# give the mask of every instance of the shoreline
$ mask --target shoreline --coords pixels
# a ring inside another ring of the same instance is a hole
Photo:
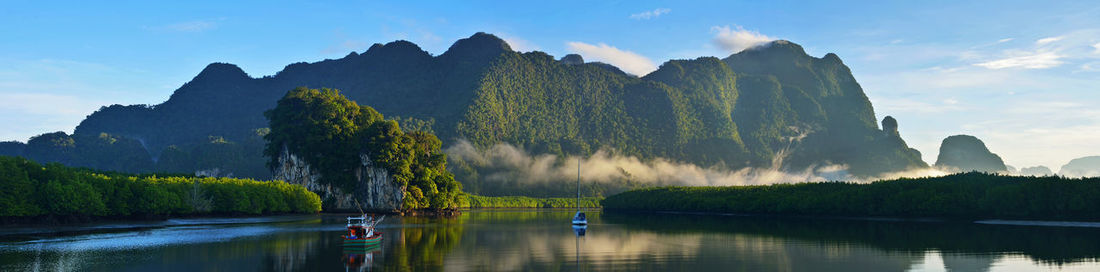
[[[954,221],[1005,220],[1027,220],[1089,222],[1100,221],[1100,198],[1095,197],[1100,191],[1100,178],[1077,179],[1058,177],[1023,177],[971,172],[938,177],[904,178],[867,183],[827,182],[711,187],[667,186],[636,189],[607,197],[601,204],[609,210],[707,212],[723,214],[742,214],[831,217],[930,219]]]
[[[179,219],[218,219],[264,217],[293,216],[301,216],[322,213],[280,213],[258,214],[230,213],[209,213],[207,214],[181,214],[110,216],[72,215],[66,215],[62,216],[54,215],[47,215],[28,217],[0,217],[0,227],[45,226],[55,226],[60,224],[69,225],[76,225],[117,222],[161,222]]]
[[[238,219],[264,217],[302,216],[317,215],[352,215],[359,214],[359,211],[339,210],[333,211],[323,211],[316,213],[282,213],[260,214],[226,213],[192,214],[150,215],[106,216],[72,215],[61,216],[51,215],[28,217],[0,217],[0,228],[41,227],[46,227],[62,225],[77,225],[119,223],[146,223],[163,222],[174,220],[199,219]],[[463,209],[447,210],[377,211],[367,211],[372,214],[396,215],[414,217],[452,217],[461,215],[463,211],[480,210],[564,210],[573,208],[461,208]],[[7,233],[0,233],[1,237]]]
[[[739,217],[750,218],[789,219],[799,219],[808,220],[812,219],[892,222],[937,223],[964,223],[986,225],[1021,226],[1036,227],[1064,227],[1087,228],[1100,228],[1100,221],[1080,221],[1053,219],[1023,219],[1017,218],[1013,219],[1001,218],[962,218],[940,217],[915,217],[893,216],[854,216],[832,215],[807,215],[785,214],[765,214],[718,212],[688,211],[662,210],[637,210],[615,209],[603,209],[607,212],[625,214],[659,214],[711,216]]]
[[[289,222],[314,219],[324,216],[339,216],[354,215],[358,212],[343,212],[337,211],[308,214],[293,213],[258,215],[198,215],[176,216],[164,218],[115,218],[108,220],[90,221],[60,225],[48,222],[37,222],[0,225],[0,239],[24,236],[57,236],[58,234],[71,235],[75,233],[93,233],[105,231],[128,231],[169,227],[176,227],[200,225],[246,224]],[[676,215],[686,215],[712,217],[730,217],[770,219],[821,220],[864,221],[879,222],[951,224],[966,224],[994,226],[1038,227],[1045,228],[1100,228],[1100,221],[1033,220],[1015,219],[974,219],[923,217],[855,216],[760,214],[715,212],[651,210],[586,209],[587,210],[621,214]],[[559,211],[572,210],[571,208],[474,208],[461,211]],[[450,215],[428,214],[406,214],[400,216],[417,217],[448,217],[461,215],[460,210]]]

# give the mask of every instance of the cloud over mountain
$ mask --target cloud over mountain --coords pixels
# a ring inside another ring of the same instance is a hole
[[[736,53],[751,47],[769,42],[777,39],[772,37],[767,36],[756,31],[747,30],[740,26],[732,27],[728,26],[713,26],[710,31],[716,34],[713,40],[714,44],[730,53]]]
[[[643,76],[657,69],[657,65],[650,59],[636,53],[629,51],[620,49],[603,43],[599,43],[595,45],[581,42],[568,42],[567,45],[570,51],[581,55],[588,59],[606,62],[618,67],[628,73],[640,76]]]

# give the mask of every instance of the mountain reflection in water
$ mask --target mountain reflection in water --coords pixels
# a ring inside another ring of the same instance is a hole
[[[651,271],[688,270],[711,271],[977,271],[1057,269],[1086,271],[1100,269],[1100,228],[993,225],[972,223],[754,217],[703,215],[617,213],[588,211],[589,227],[577,230],[568,223],[573,211],[545,211],[487,210],[466,212],[456,218],[412,218],[390,217],[378,227],[385,235],[379,247],[350,248],[342,247],[343,215],[329,215],[193,221],[189,223],[117,224],[34,232],[23,229],[0,229],[0,271],[46,270],[51,271],[109,270],[114,271],[197,271],[220,270],[249,271],[484,271],[606,271],[610,270]]]

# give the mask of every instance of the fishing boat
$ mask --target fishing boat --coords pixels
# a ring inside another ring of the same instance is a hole
[[[347,234],[343,236],[344,242],[344,246],[369,246],[379,244],[382,240],[382,233],[375,231],[375,227],[383,220],[385,216],[376,219],[372,216],[363,215],[359,217],[347,217]]]

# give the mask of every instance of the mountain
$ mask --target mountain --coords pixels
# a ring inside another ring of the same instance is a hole
[[[1035,166],[1033,167],[1025,167],[1019,170],[1019,174],[1029,176],[1050,176],[1054,174],[1052,170],[1045,166]]]
[[[797,169],[827,162],[849,165],[852,173],[859,176],[868,176],[926,166],[917,150],[911,148],[899,137],[897,120],[890,116],[884,117],[882,131],[876,125],[873,107],[849,69],[836,54],[828,53],[822,59],[808,56],[800,45],[788,41],[780,40],[731,55],[723,61],[748,84],[739,86],[744,98],[738,101],[739,113],[734,115],[737,123],[746,128],[742,132],[754,153],[772,159],[777,154],[775,146],[784,147],[784,141],[805,137],[795,149],[787,151],[790,168]]]
[[[975,171],[994,173],[1007,171],[1007,167],[999,156],[991,152],[980,139],[969,135],[954,135],[946,138],[941,142],[940,151],[935,166],[947,169],[947,170],[964,172]]]
[[[464,139],[483,149],[505,142],[535,154],[593,154],[599,148],[645,160],[659,158],[674,161],[729,168],[766,167],[793,170],[829,165],[847,165],[851,174],[866,176],[926,166],[917,151],[908,147],[897,132],[897,119],[886,117],[880,130],[871,104],[845,64],[834,53],[818,58],[807,55],[800,45],[787,41],[776,41],[720,59],[712,57],[668,61],[648,75],[635,78],[608,64],[584,61],[578,54],[557,59],[543,52],[515,53],[504,41],[490,34],[478,33],[456,42],[442,55],[434,56],[406,40],[374,45],[361,54],[354,52],[340,59],[291,64],[273,76],[253,78],[233,64],[213,63],[173,93],[167,102],[157,105],[110,105],[91,114],[75,129],[74,136],[105,134],[132,139],[146,148],[157,169],[200,170],[198,166],[175,167],[161,162],[171,153],[210,143],[215,138],[234,143],[245,143],[268,125],[261,112],[273,108],[277,99],[294,87],[333,88],[362,105],[369,105],[407,128],[413,126],[434,131],[447,147]],[[469,188],[492,188],[496,185],[479,186],[479,166],[472,162],[456,162],[459,178]],[[236,160],[267,160],[237,156]]]
[[[0,143],[0,156],[22,156],[23,153],[26,147],[24,143],[13,141],[5,141]]]
[[[1078,158],[1072,160],[1060,168],[1059,175],[1070,177],[1096,177],[1100,176],[1100,156],[1090,156],[1086,157]]]

